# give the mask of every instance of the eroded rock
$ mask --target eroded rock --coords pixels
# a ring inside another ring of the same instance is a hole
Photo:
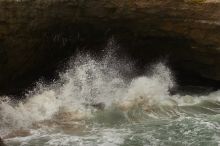
[[[5,146],[5,144],[4,144],[2,139],[0,137],[0,146]]]
[[[50,73],[56,70],[61,61],[74,53],[76,48],[92,48],[90,44],[97,44],[104,41],[112,36],[116,36],[118,42],[126,39],[129,47],[131,41],[139,43],[132,40],[140,40],[146,41],[150,38],[164,39],[162,38],[183,39],[182,44],[177,44],[176,49],[171,49],[167,46],[164,54],[173,55],[172,63],[186,72],[192,72],[204,78],[212,80],[220,81],[220,15],[220,2],[217,0],[205,0],[194,2],[182,0],[95,0],[91,1],[87,0],[57,0],[53,1],[49,0],[41,0],[31,1],[1,1],[0,5],[0,92],[3,94],[11,94],[19,92],[28,87],[34,82],[42,76],[51,76]],[[142,58],[155,58],[158,56],[149,55],[153,49],[145,44],[142,50],[136,49],[137,54],[141,54]],[[157,49],[158,55],[163,50]],[[181,47],[187,43],[188,47]],[[169,43],[164,42],[164,47]],[[145,53],[143,57],[143,52],[150,52]]]

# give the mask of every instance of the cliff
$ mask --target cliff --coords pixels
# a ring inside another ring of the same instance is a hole
[[[0,92],[3,94],[13,94],[19,92],[30,85],[40,77],[44,76],[48,76],[52,78],[50,73],[57,69],[60,62],[75,52],[76,48],[86,47],[93,48],[94,44],[101,46],[103,42],[111,36],[115,36],[118,42],[127,45],[127,48],[123,50],[131,53],[135,58],[142,58],[143,62],[147,62],[158,56],[162,56],[168,54],[174,67],[184,72],[191,72],[203,78],[211,80],[220,81],[220,0],[118,0],[23,0],[19,1],[7,0],[0,0]],[[158,54],[154,56],[150,54]]]

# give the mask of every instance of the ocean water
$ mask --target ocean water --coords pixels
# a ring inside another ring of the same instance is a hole
[[[8,146],[220,146],[220,91],[218,91],[203,95],[187,95],[179,94],[171,95],[169,91],[176,86],[172,71],[162,62],[155,63],[150,69],[146,70],[146,75],[132,78],[125,77],[124,74],[132,73],[135,69],[135,65],[130,61],[126,59],[119,59],[113,50],[118,46],[111,42],[107,46],[104,55],[100,58],[92,56],[86,53],[81,53],[69,60],[68,69],[60,73],[60,79],[49,85],[38,81],[35,89],[27,92],[25,100],[19,101],[14,101],[12,97],[1,97],[0,106],[0,135]]]

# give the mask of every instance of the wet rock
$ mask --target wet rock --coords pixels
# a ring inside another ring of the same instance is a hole
[[[87,108],[94,108],[98,110],[104,110],[105,108],[105,103],[99,102],[101,103],[92,103],[89,104],[87,103],[83,105]]]
[[[9,138],[22,137],[30,136],[31,134],[29,130],[19,129],[20,130],[15,130],[6,135],[4,138],[8,139]]]
[[[5,146],[5,144],[4,144],[2,139],[0,137],[0,146]]]

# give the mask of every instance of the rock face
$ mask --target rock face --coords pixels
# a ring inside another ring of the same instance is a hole
[[[0,146],[5,146],[5,144],[4,144],[2,139],[0,137]]]
[[[128,46],[124,51],[131,52],[135,58],[141,58],[144,63],[152,60],[158,56],[169,55],[175,68],[184,72],[193,73],[204,78],[212,80],[220,81],[220,0],[91,0],[29,0],[13,1],[13,0],[0,1],[0,94],[14,94],[27,87],[42,76],[50,76],[49,73],[55,70],[62,60],[75,53],[75,48],[91,47],[95,44],[99,46],[111,36],[115,36],[118,42]]]

